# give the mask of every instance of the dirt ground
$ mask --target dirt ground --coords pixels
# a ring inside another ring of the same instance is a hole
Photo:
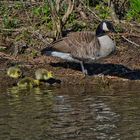
[[[20,65],[21,69],[22,69],[25,76],[35,77],[34,74],[35,70],[39,68],[44,68],[48,70],[53,72],[57,84],[57,80],[61,81],[62,86],[63,85],[77,85],[94,84],[97,82],[102,82],[106,84],[110,83],[114,81],[140,81],[140,48],[137,47],[127,42],[128,41],[121,40],[121,41],[117,43],[117,49],[115,53],[108,57],[104,59],[92,64],[85,64],[86,69],[87,68],[89,75],[85,76],[81,71],[80,66],[79,64],[66,62],[65,61],[58,58],[51,57],[45,56],[38,56],[35,58],[26,57],[23,55],[19,55],[15,57],[13,56],[9,56],[7,53],[7,56],[4,55],[0,57],[0,76],[1,86],[5,86],[5,85],[9,86],[15,84],[17,80],[8,77],[6,73],[7,68],[14,65]],[[137,42],[135,43],[140,44],[140,38],[131,38],[131,40]]]

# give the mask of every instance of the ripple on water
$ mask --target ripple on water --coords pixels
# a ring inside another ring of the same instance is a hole
[[[5,140],[9,139],[30,140],[38,140],[38,139],[42,140],[46,139],[53,140],[67,140],[65,139],[74,140],[72,139],[80,140],[84,140],[86,139],[91,140],[95,139],[100,140],[133,139],[140,139],[140,118],[139,120],[140,112],[140,98],[139,90],[135,88],[135,91],[131,86],[131,90],[123,88],[117,90],[109,89],[102,90],[94,88],[89,90],[87,87],[71,87],[55,89],[56,88],[42,89],[38,88],[30,89],[18,89],[14,87],[4,91],[0,95],[0,139]]]

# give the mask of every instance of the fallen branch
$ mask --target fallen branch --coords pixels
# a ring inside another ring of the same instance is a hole
[[[140,39],[140,36],[134,34],[128,33],[119,33],[115,34],[113,33],[109,33],[109,35],[114,36],[120,36],[121,37],[128,42],[136,46],[136,47],[140,47],[140,45],[132,41],[127,38],[126,37],[126,36],[130,36],[139,37]]]
[[[102,21],[93,10],[92,10],[87,6],[80,0],[81,4],[90,12],[91,12],[98,21]]]
[[[20,32],[31,29],[32,31],[33,29],[33,27],[29,26],[27,27],[23,27],[15,29],[11,28],[11,29],[4,28],[0,28],[0,31],[4,31],[13,32]]]
[[[132,44],[138,47],[140,47],[140,45],[130,40],[123,36],[121,36],[123,39]]]
[[[60,6],[61,0],[56,0],[56,8],[57,14],[59,12],[60,8]]]
[[[85,12],[83,10],[81,2],[76,10],[78,11],[76,12],[79,12],[82,18],[88,20],[88,18]]]
[[[11,60],[17,60],[16,57],[11,56],[8,54],[1,52],[0,53],[0,57]]]
[[[51,11],[51,15],[53,23],[53,28],[55,29],[52,29],[57,31],[56,38],[57,39],[61,37],[62,35],[62,24],[60,18],[58,14],[59,11],[56,11],[60,9],[59,6],[56,6],[56,3],[57,2],[59,5],[60,3],[61,2],[57,0],[57,1],[55,2],[54,2],[51,0],[47,0],[48,4],[50,7]]]
[[[140,23],[138,23],[132,22],[134,23],[130,22],[129,22],[125,20],[120,20],[120,25],[125,28],[128,27],[132,30],[137,32],[140,33]]]
[[[113,21],[118,24],[119,22],[119,20],[115,12],[115,10],[113,2],[110,0],[109,4],[108,5],[110,8],[110,14]]]
[[[36,60],[32,58],[28,59],[23,58],[25,57],[19,57],[15,56],[15,57],[5,53],[1,52],[0,53],[0,58],[4,58],[12,61],[13,62],[14,61],[19,63],[19,62],[26,65],[36,65]],[[38,61],[37,64],[39,63]]]
[[[63,27],[66,23],[66,22],[68,19],[73,10],[74,6],[74,4],[75,0],[70,1],[72,0],[68,0],[68,6],[67,10],[62,19],[62,23]]]
[[[41,34],[37,31],[35,31],[34,34],[37,38],[47,45],[51,44],[47,41],[47,40],[43,38],[42,34]]]
[[[112,33],[116,36],[119,36],[117,35],[122,36],[126,36],[124,37],[131,36],[140,38],[140,35],[137,35],[133,33],[118,33],[116,34]],[[112,34],[111,32],[110,34]]]

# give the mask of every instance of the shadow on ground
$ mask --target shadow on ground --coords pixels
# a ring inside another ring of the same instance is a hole
[[[88,70],[88,74],[91,75],[95,75],[102,74],[111,76],[115,76],[128,79],[133,80],[140,80],[140,70],[136,69],[137,70],[132,70],[122,65],[118,64],[109,64],[111,63],[105,64],[94,63],[92,64],[86,64],[84,65],[87,70]],[[80,64],[67,62],[61,62],[57,63],[50,63],[51,66],[56,67],[70,68],[72,69],[81,71],[81,69]]]

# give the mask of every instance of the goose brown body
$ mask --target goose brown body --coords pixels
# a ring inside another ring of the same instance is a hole
[[[107,56],[112,53],[115,49],[115,44],[113,40],[108,36],[107,32],[115,32],[113,25],[110,22],[106,21],[102,21],[98,26],[96,30],[96,32],[85,31],[81,32],[76,32],[68,34],[67,36],[60,39],[50,44],[49,46],[42,50],[42,53],[48,55],[49,55],[70,61],[73,61],[81,64],[81,66],[83,73],[87,74],[87,70],[84,67],[83,63],[92,62],[101,58],[103,58]]]
[[[94,32],[90,32],[86,31],[88,32],[84,31],[86,32],[76,32],[68,34],[68,36],[61,39],[57,41],[52,43],[50,46],[52,49],[53,50],[65,53],[70,53],[73,58],[84,61],[88,62],[89,61],[93,59],[94,57],[94,59],[99,56],[100,44],[98,38],[96,37]]]

